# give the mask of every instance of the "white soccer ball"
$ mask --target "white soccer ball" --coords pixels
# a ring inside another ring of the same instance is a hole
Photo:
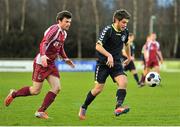
[[[156,72],[149,72],[146,76],[145,80],[147,85],[151,86],[149,87],[154,87],[160,84],[161,80],[160,75]]]

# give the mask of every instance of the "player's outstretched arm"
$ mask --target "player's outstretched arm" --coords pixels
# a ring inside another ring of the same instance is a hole
[[[67,58],[64,59],[64,60],[66,63],[67,64],[73,68],[75,67],[75,65],[71,59]]]
[[[157,53],[160,59],[161,64],[163,64],[163,59],[161,51],[158,51]]]
[[[130,45],[127,43],[125,46],[125,50],[127,58],[124,62],[123,64],[126,65],[128,65],[131,60],[131,54]]]
[[[75,66],[72,60],[68,58],[64,49],[64,46],[61,46],[60,53],[59,51],[60,57],[64,58],[63,59],[66,63],[67,64],[73,68],[75,67]]]

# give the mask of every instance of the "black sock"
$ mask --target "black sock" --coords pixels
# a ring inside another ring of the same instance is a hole
[[[85,101],[83,105],[82,104],[82,108],[88,109],[87,108],[90,103],[91,105],[91,103],[94,99],[96,96],[92,95],[91,91],[88,92],[90,93],[88,93]]]
[[[126,95],[126,89],[118,89],[116,94],[117,100],[116,108],[120,107],[123,103]]]
[[[139,78],[137,73],[133,74],[135,81],[136,79],[137,85],[139,82]]]

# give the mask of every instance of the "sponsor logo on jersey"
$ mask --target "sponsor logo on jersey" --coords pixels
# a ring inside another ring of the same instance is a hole
[[[122,35],[121,40],[124,42],[126,38],[126,36],[124,35]]]
[[[116,33],[117,36],[121,36],[121,34],[120,33]]]

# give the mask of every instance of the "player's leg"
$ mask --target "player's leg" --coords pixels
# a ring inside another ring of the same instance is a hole
[[[116,93],[117,102],[116,104],[115,111],[115,115],[118,116],[121,114],[126,113],[129,111],[129,107],[125,106],[123,107],[122,105],[125,99],[126,95],[127,80],[127,79],[126,75],[119,75],[117,76],[113,79],[117,82],[118,88],[118,89]]]
[[[46,95],[42,104],[38,110],[37,112],[36,110],[35,116],[39,118],[43,118],[45,119],[49,118],[46,112],[45,111],[51,104],[54,100],[56,96],[57,93],[59,92],[60,88],[59,73],[56,67],[54,66],[56,65],[52,65],[47,68],[41,68],[41,75],[37,77],[44,79],[43,80],[46,78],[49,83],[51,87],[51,89]],[[35,73],[34,75],[36,75]]]
[[[144,85],[143,80],[144,76],[143,78],[145,71],[146,67],[146,63],[144,57],[145,56],[142,56],[142,60],[143,70],[141,74],[140,83],[140,87],[143,83]]]
[[[28,96],[35,95],[39,94],[42,87],[43,82],[42,84],[42,82],[37,82],[33,81],[33,86],[29,87],[29,86],[22,87],[21,89],[17,90],[10,90],[10,92],[7,97],[6,97],[4,102],[6,106],[9,106],[12,101],[17,97]]]
[[[144,86],[145,84],[145,79],[146,75],[150,72],[150,68],[151,69],[149,65],[146,65],[146,66],[143,72],[140,82],[140,86]]]
[[[160,73],[160,69],[159,62],[157,59],[155,62],[154,60],[153,67],[154,71],[158,73]]]
[[[102,84],[96,83],[96,84],[92,90],[90,91],[89,91],[83,104],[80,108],[79,112],[78,116],[79,115],[80,120],[84,120],[85,119],[86,111],[88,107],[99,93],[101,93],[102,89],[103,91],[104,84]]]
[[[158,66],[154,66],[154,71],[158,73],[160,73],[160,67]]]
[[[116,94],[117,101],[116,103],[115,110],[114,112],[116,116],[118,116],[123,113],[125,113],[129,111],[129,108],[127,107],[123,107],[122,105],[126,96],[127,79],[126,74],[124,72],[122,65],[118,64],[117,64],[112,68],[110,70],[110,75],[113,80],[113,81],[117,83],[118,87]]]
[[[138,86],[140,84],[139,79],[138,73],[137,73],[135,65],[133,61],[132,61],[128,64],[130,65],[129,69],[133,75],[134,78]]]
[[[88,107],[99,93],[101,93],[101,92],[103,89],[106,79],[108,75],[108,69],[110,69],[106,66],[97,65],[96,67],[95,74],[95,84],[94,88],[90,91],[89,91],[83,104],[80,108],[79,113],[78,115],[81,120],[84,120],[85,118],[86,111]]]
[[[58,77],[51,75],[50,74],[47,78],[47,80],[49,84],[51,87],[51,89],[46,95],[41,106],[38,110],[38,112],[45,112],[46,109],[52,104],[55,99],[57,94],[59,93],[60,89],[60,82]]]
[[[131,69],[131,73],[132,73],[135,80],[138,86],[140,84],[139,77],[137,72],[134,68],[132,71]]]
[[[102,84],[96,83],[94,87],[91,91],[89,91],[83,105],[82,104],[82,108],[87,109],[88,107],[98,94],[103,90],[104,84]]]
[[[47,113],[45,111],[54,101],[56,97],[57,93],[58,94],[60,90],[60,84],[59,77],[53,76],[54,75],[49,75],[47,78],[47,80],[50,86],[51,86],[51,90],[47,93],[44,99],[42,104],[38,110],[38,111],[35,112],[35,116],[39,118],[48,119],[49,117]]]

